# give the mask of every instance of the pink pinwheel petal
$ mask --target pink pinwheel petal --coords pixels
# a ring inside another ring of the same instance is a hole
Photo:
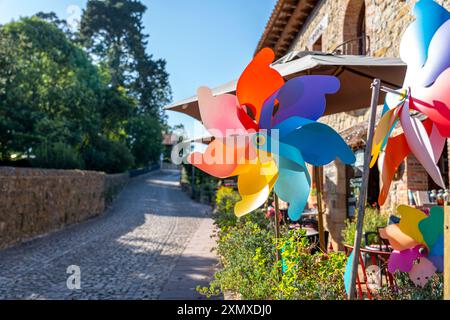
[[[437,270],[433,263],[429,260],[425,258],[421,258],[419,263],[414,265],[411,271],[409,272],[410,278],[412,281],[416,286],[425,287],[426,285],[431,279],[436,272]]]
[[[433,126],[432,131],[430,136],[430,140],[433,150],[434,157],[437,163],[441,157],[444,150],[445,144],[447,139],[443,136],[440,133],[436,125],[433,124]]]
[[[215,97],[213,95],[212,90],[206,87],[198,88],[199,107],[202,120],[205,127],[214,137],[219,138],[240,134],[246,134],[248,128],[242,123],[249,120],[247,118],[243,122],[240,118],[245,117],[243,110],[239,107],[237,99],[235,95],[226,94]]]
[[[445,188],[445,184],[442,177],[440,170],[436,164],[437,163],[429,137],[425,128],[420,120],[412,117],[409,112],[409,104],[406,102],[400,115],[400,119],[408,145],[413,153],[428,173],[437,184],[443,188]]]

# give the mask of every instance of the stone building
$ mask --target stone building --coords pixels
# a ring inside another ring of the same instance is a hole
[[[273,48],[278,58],[294,51],[319,51],[329,53],[351,55],[366,55],[378,57],[399,57],[399,47],[402,35],[409,24],[413,21],[412,8],[416,2],[415,0],[278,0],[257,47],[257,51],[265,47]],[[341,231],[347,217],[352,215],[356,204],[354,193],[357,193],[359,180],[357,169],[336,162],[324,168],[324,196],[327,208],[326,221],[335,249],[341,243]],[[413,156],[409,156],[400,168],[392,185],[389,198],[382,209],[391,211],[399,204],[409,204],[408,191],[424,191],[438,188]],[[359,158],[363,151],[368,118],[368,106],[361,106],[360,110],[327,116],[321,119],[341,134],[350,144]],[[369,196],[367,200],[375,205],[379,192],[379,172],[375,167],[371,172]],[[444,152],[440,164],[447,186],[449,181],[448,152]],[[436,1],[450,10],[450,0]]]

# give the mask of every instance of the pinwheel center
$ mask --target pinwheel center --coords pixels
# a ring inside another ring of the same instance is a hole
[[[255,139],[255,142],[257,146],[264,146],[266,143],[266,137],[261,135],[257,135]]]

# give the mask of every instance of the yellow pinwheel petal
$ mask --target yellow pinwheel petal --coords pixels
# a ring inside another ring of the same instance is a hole
[[[424,239],[422,233],[419,228],[419,222],[427,218],[427,215],[422,211],[406,205],[400,205],[397,210],[401,215],[401,219],[399,224],[399,228],[402,232],[416,241],[422,244],[426,244]]]
[[[263,205],[267,199],[276,182],[278,175],[278,170],[274,161],[272,161],[262,164],[258,160],[258,163],[251,166],[247,172],[239,176],[238,181],[238,187],[242,200],[235,205],[235,216],[241,217],[257,209]]]
[[[384,141],[386,137],[389,133],[397,117],[398,113],[398,109],[396,108],[387,112],[381,119],[377,127],[375,132],[372,150],[372,160],[370,164],[371,169],[375,165],[378,159]]]

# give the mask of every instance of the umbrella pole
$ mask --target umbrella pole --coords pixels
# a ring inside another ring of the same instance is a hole
[[[381,85],[381,81],[375,78],[372,84],[372,89],[371,112],[368,129],[367,140],[364,159],[363,179],[359,198],[358,213],[354,246],[353,253],[353,257],[350,280],[350,288],[348,294],[348,299],[352,301],[355,297],[355,289],[357,274],[358,273],[359,259],[361,244],[363,229],[364,216],[367,198],[369,177],[370,167],[369,167],[372,149],[374,134],[378,103]]]
[[[450,206],[446,206],[445,209],[445,213],[444,236],[444,299],[446,300],[450,300]]]
[[[325,240],[324,222],[323,215],[324,213],[322,199],[322,187],[321,172],[321,168],[319,167],[314,166],[314,176],[316,188],[317,204],[318,217],[319,237],[320,248],[323,253],[326,253],[327,251]]]

